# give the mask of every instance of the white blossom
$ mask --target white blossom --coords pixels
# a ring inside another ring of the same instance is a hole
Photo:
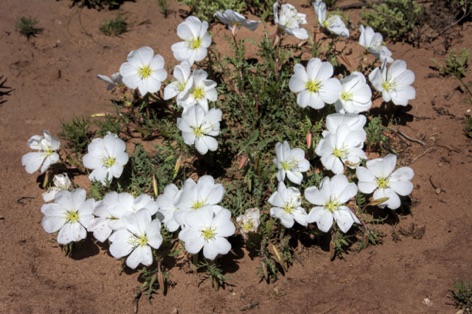
[[[372,104],[372,93],[370,88],[366,82],[366,80],[363,74],[359,72],[355,71],[348,76],[341,79],[341,83],[342,87],[339,98],[335,104],[336,111],[342,113],[356,113],[364,112],[369,110]]]
[[[247,20],[246,18],[237,12],[228,9],[224,11],[218,11],[213,15],[218,18],[222,23],[227,25],[234,35],[236,34],[238,28],[241,26],[245,27],[252,31],[254,31],[258,26],[260,22],[258,21]]]
[[[122,77],[120,73],[118,72],[113,74],[112,73],[111,77],[105,76],[107,75],[97,74],[97,78],[107,83],[108,83],[107,88],[107,90],[111,90],[115,88],[115,87],[123,84]]]
[[[191,65],[196,61],[201,61],[207,56],[207,49],[211,44],[211,37],[207,31],[208,29],[208,23],[205,21],[201,21],[196,16],[191,16],[186,18],[184,22],[180,23],[177,28],[177,35],[184,41],[176,43],[171,46],[175,59],[179,61],[183,61],[187,60]]]
[[[184,108],[184,112],[196,104],[200,105],[207,113],[209,109],[208,101],[216,101],[218,96],[216,89],[216,83],[212,80],[207,79],[208,74],[205,70],[197,69],[192,73],[190,78],[187,83],[188,87],[184,91],[181,96],[178,103],[180,106]]]
[[[260,224],[260,215],[261,217],[260,210],[257,208],[250,208],[246,210],[244,214],[237,217],[236,220],[237,223],[240,231],[242,235],[247,240],[249,232],[250,233],[256,233]]]
[[[313,6],[319,22],[322,27],[328,29],[332,33],[345,38],[349,37],[349,31],[345,24],[339,15],[332,15],[327,18],[327,11],[326,4],[321,0],[317,0],[314,2],[312,2],[312,6]]]
[[[283,182],[279,182],[277,191],[272,194],[268,201],[273,207],[271,207],[270,212],[271,216],[280,219],[281,223],[287,228],[293,227],[295,221],[304,226],[308,225],[306,219],[307,218],[307,214],[305,210],[301,205],[302,201],[301,193],[297,188],[293,187],[289,187],[287,188]]]
[[[383,42],[383,37],[381,33],[375,32],[370,26],[364,27],[362,24],[360,27],[360,31],[359,44],[364,47],[376,58],[383,62],[384,60],[389,63],[393,62],[392,54],[390,50],[385,46]]]
[[[281,5],[279,13],[279,5],[277,0],[273,6],[273,11],[275,23],[278,25],[278,29],[285,31],[286,33],[294,36],[299,39],[304,40],[308,38],[308,34],[306,29],[300,28],[300,25],[307,24],[306,18],[306,14],[298,13],[294,6],[290,4],[285,4]]]
[[[291,149],[289,143],[285,140],[283,144],[279,142],[276,145],[276,155],[277,157],[272,160],[277,165],[278,169],[277,177],[278,181],[282,181],[285,179],[285,175],[292,182],[296,184],[300,184],[303,180],[303,176],[302,172],[308,171],[310,166],[309,161],[305,159],[305,153],[302,148],[297,148]]]
[[[173,71],[173,75],[176,80],[171,83],[165,87],[164,92],[164,100],[167,100],[176,97],[177,103],[180,104],[182,98],[190,88],[193,84],[191,81],[191,64],[187,61],[182,61],[180,64],[175,66]]]
[[[59,162],[59,155],[56,151],[60,148],[60,143],[58,139],[50,135],[49,131],[44,130],[43,133],[44,136],[36,135],[33,136],[28,140],[27,144],[30,149],[37,150],[37,152],[30,152],[22,156],[22,164],[25,168],[26,172],[31,174],[39,170],[43,174],[51,165]]]
[[[49,202],[53,200],[58,192],[62,190],[67,190],[69,189],[71,185],[71,181],[66,173],[63,174],[59,174],[55,175],[53,179],[53,183],[54,185],[50,187],[47,191],[42,194],[43,199],[45,202]]]
[[[180,197],[182,191],[178,189],[175,184],[170,184],[165,187],[163,194],[158,196],[156,202],[158,206],[158,211],[165,217],[162,221],[167,229],[171,232],[175,231],[181,226],[177,222],[174,217],[175,212],[178,211],[178,207],[175,206]]]

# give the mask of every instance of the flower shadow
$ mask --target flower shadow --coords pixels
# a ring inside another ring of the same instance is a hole
[[[70,255],[70,259],[71,258],[75,260],[80,260],[88,258],[99,254],[100,253],[100,249],[98,244],[94,241],[92,236],[89,235],[87,238],[82,241],[75,244],[75,246]]]
[[[382,125],[388,126],[391,121],[396,125],[401,125],[405,126],[408,122],[412,122],[414,120],[414,116],[409,113],[413,108],[409,103],[406,107],[394,105],[392,102],[383,102],[380,107],[371,108],[369,113],[373,116],[377,116],[381,117],[382,121]]]

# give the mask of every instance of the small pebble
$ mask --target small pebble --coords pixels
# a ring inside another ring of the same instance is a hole
[[[433,302],[428,298],[424,298],[422,302],[422,304],[426,305],[427,306],[432,306],[433,304]]]

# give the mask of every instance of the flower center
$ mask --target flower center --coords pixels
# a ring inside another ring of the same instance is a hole
[[[390,92],[396,87],[396,83],[394,82],[385,81],[382,83],[382,87],[385,91]]]
[[[189,43],[190,48],[192,49],[196,49],[200,48],[201,44],[201,38],[198,37],[194,39]]]
[[[205,92],[203,88],[199,87],[197,87],[197,89],[196,87],[192,93],[193,97],[197,100],[201,100],[205,98]]]
[[[186,86],[186,83],[182,82],[179,82],[177,86],[177,89],[182,92],[182,90],[183,92]]]
[[[206,202],[202,200],[199,200],[192,205],[192,209],[196,210],[202,207],[206,204]]]
[[[143,235],[139,237],[136,242],[137,242],[138,245],[142,247],[147,245],[148,241],[148,239],[146,235]]]
[[[291,170],[294,166],[296,162],[297,161],[292,161],[288,162],[286,161],[282,161],[281,164],[282,169],[288,171],[286,170]]]
[[[330,199],[330,201],[325,204],[325,209],[326,209],[333,213],[335,211],[339,208],[340,205],[338,201]]]
[[[213,227],[207,227],[209,228],[204,228],[201,230],[202,236],[205,241],[207,241],[211,240],[215,238],[216,233],[214,229],[216,229]]]
[[[347,155],[347,151],[346,149],[336,148],[333,151],[333,155],[338,158],[343,158]]]
[[[313,93],[319,92],[321,86],[321,82],[319,81],[313,80],[309,80],[311,81],[306,82],[306,89],[309,91]]]
[[[290,214],[292,214],[294,211],[294,205],[291,203],[287,203],[289,204],[285,204],[284,207],[284,211]]]
[[[47,157],[52,155],[53,154],[53,150],[49,147],[44,151],[44,153],[46,156]]]
[[[389,178],[376,178],[376,182],[378,187],[384,189],[389,187]]]
[[[102,159],[102,165],[107,168],[109,168],[113,166],[116,162],[116,158],[112,157],[106,157]]]
[[[77,210],[69,210],[71,211],[67,211],[66,218],[66,223],[75,223],[79,220],[79,216],[77,212]]]
[[[352,101],[353,97],[353,93],[345,91],[343,91],[340,96],[341,100],[348,102],[346,101]]]
[[[252,220],[245,222],[244,223],[242,227],[243,231],[245,232],[249,232],[253,230],[254,230],[254,224]]]
[[[199,126],[195,128],[194,128],[193,132],[196,137],[199,138],[203,136],[204,134],[204,133],[201,127]]]
[[[141,79],[146,79],[151,76],[152,70],[148,65],[146,65],[138,69],[138,74]]]

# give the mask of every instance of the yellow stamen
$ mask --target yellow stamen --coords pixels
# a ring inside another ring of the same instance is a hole
[[[208,227],[210,228],[205,228],[202,230],[201,231],[203,237],[205,241],[207,241],[211,240],[215,238],[216,233],[214,229],[214,227]]]
[[[307,90],[313,93],[319,92],[321,86],[321,82],[313,80],[307,81],[305,86]]]
[[[67,211],[66,218],[66,223],[74,223],[78,221],[79,220],[79,216],[76,210],[69,210],[71,211]]]
[[[148,65],[146,65],[138,69],[138,74],[141,79],[146,79],[151,76],[152,70]]]

